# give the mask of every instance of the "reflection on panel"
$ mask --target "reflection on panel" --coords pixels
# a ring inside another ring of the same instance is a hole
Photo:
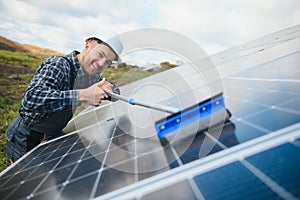
[[[192,66],[185,65],[122,87],[121,90],[123,95],[164,105],[187,108],[223,91],[226,107],[232,113],[232,117],[225,123],[194,134],[194,136],[173,144],[158,137],[154,126],[156,122],[169,116],[169,114],[129,105],[123,102],[107,103],[95,109],[88,108],[71,122],[66,129],[70,134],[49,142],[42,144],[24,157],[17,163],[2,173],[0,177],[0,199],[110,199],[114,197],[118,199],[199,199],[203,198],[212,199],[259,199],[299,199],[300,178],[298,173],[300,156],[299,145],[300,99],[299,44],[300,26],[296,26],[249,43],[212,56],[212,60],[216,65],[220,77],[210,76],[215,72],[206,67],[208,57],[202,61],[206,76],[198,76]],[[186,130],[192,130],[188,125]]]

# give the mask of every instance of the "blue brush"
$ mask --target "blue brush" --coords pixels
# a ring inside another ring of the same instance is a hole
[[[199,131],[201,129],[203,130],[208,128],[211,125],[216,125],[225,121],[230,117],[230,112],[226,109],[222,93],[215,96],[196,105],[186,109],[178,112],[170,116],[165,119],[160,120],[155,124],[155,128],[159,138],[167,138],[171,135],[178,130],[188,126],[192,124],[197,124],[197,128],[195,132]],[[189,135],[190,130],[183,134]]]
[[[112,98],[126,102],[132,105],[137,105],[169,113],[172,114],[165,119],[162,119],[156,122],[155,127],[157,134],[160,139],[173,137],[172,134],[173,133],[188,126],[193,124],[197,124],[197,127],[195,131],[188,130],[183,137],[187,137],[195,132],[199,131],[201,129],[206,129],[212,124],[216,125],[225,121],[230,117],[230,112],[226,109],[222,93],[215,96],[196,105],[181,111],[177,108],[165,106],[137,100],[130,98],[125,97],[114,93],[107,93],[108,96]],[[214,116],[213,120],[209,119]]]

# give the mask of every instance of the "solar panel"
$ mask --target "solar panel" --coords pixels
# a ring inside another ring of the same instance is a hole
[[[211,57],[221,76],[224,89],[225,104],[232,114],[231,119],[222,126],[212,127],[175,145],[163,146],[156,134],[155,122],[168,116],[164,113],[133,107],[121,102],[112,104],[108,103],[96,109],[89,108],[73,120],[65,130],[74,132],[52,141],[40,145],[0,175],[0,199],[154,199],[159,198],[168,199],[243,199],[247,198],[256,199],[262,198],[295,199],[299,198],[300,178],[297,172],[299,168],[300,108],[299,104],[300,96],[299,45],[300,26],[296,26],[215,55]],[[186,70],[188,66],[176,68],[125,86],[120,89],[125,96],[135,95],[140,98],[154,101],[165,105],[185,108],[219,93],[221,89],[214,79],[210,84],[213,92],[209,93],[203,79],[199,79],[192,70]],[[153,91],[163,95],[157,97],[153,95]],[[163,80],[164,87],[160,84]]]
[[[135,199],[154,199],[157,197],[174,197],[174,199],[180,199],[183,194],[190,199],[299,199],[299,186],[300,186],[298,169],[300,152],[299,140],[300,134],[299,129],[300,123],[294,125],[229,148],[220,143],[224,150],[201,159],[199,159],[174,169],[121,189],[95,199],[116,199],[120,198]],[[182,189],[177,187],[182,184]],[[286,152],[290,156],[285,156]]]

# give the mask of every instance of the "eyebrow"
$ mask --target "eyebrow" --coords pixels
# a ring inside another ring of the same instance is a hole
[[[107,56],[103,50],[100,50],[100,51],[104,56],[107,60]]]

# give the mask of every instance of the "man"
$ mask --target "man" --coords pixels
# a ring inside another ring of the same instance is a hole
[[[62,134],[62,130],[67,124],[72,117],[75,109],[80,103],[85,102],[93,106],[98,106],[104,98],[109,98],[106,93],[118,92],[118,87],[104,80],[100,74],[114,61],[118,60],[123,47],[121,41],[116,37],[103,42],[97,34],[87,38],[82,52],[75,51],[65,56],[54,56],[47,59],[43,62],[37,70],[29,86],[23,94],[21,107],[19,111],[19,115],[10,125],[6,131],[6,140],[7,162],[8,166],[46,139],[49,140],[57,137]]]

